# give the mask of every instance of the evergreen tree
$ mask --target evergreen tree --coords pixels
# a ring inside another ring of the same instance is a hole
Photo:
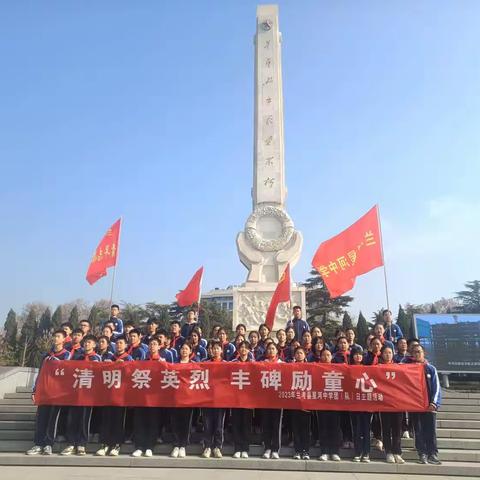
[[[78,325],[79,319],[79,314],[78,307],[75,305],[72,309],[70,313],[68,321],[75,327],[79,326]]]
[[[314,322],[319,322],[322,330],[328,331],[337,329],[339,325],[338,318],[344,313],[346,309],[353,300],[352,296],[341,296],[332,298],[320,274],[314,268],[310,273],[312,276],[305,281],[304,285],[306,288],[307,320],[311,326]]]
[[[364,347],[366,347],[366,343],[365,341],[367,336],[369,332],[369,329],[366,318],[364,316],[361,311],[360,311],[356,327],[356,342]]]
[[[429,313],[432,314],[436,314],[438,313],[434,303],[432,303]]]
[[[52,316],[51,322],[52,324],[52,328],[55,330],[60,328],[61,323],[63,323],[63,314],[62,307],[60,304],[55,310]]]
[[[214,301],[204,301],[200,303],[199,322],[203,332],[203,335],[208,338],[212,329],[215,325],[219,325],[225,328],[230,336],[232,332],[232,313],[223,309]]]
[[[30,308],[24,323],[22,327],[19,342],[19,352],[22,366],[34,366],[36,354],[35,338],[37,334],[38,327],[37,320],[37,314],[35,308]]]
[[[169,312],[171,306],[167,304],[158,304],[154,302],[149,302],[145,304],[144,310],[146,318],[154,318],[158,321],[159,327],[169,330],[169,327],[171,319]]]
[[[50,308],[47,307],[47,308],[43,313],[40,319],[38,329],[40,335],[42,335],[50,333],[52,328],[52,321]]]
[[[399,307],[396,322],[398,324],[402,331],[405,337],[408,339],[408,333],[410,329],[410,323],[405,311],[402,306],[403,305],[399,305]]]
[[[373,312],[372,316],[373,324],[381,323],[382,324],[384,323],[383,316],[383,309],[380,309],[380,310]]]
[[[4,335],[6,343],[15,351],[17,344],[17,337],[18,327],[16,315],[15,311],[12,309],[10,309],[7,315],[6,320],[4,326],[5,335]]]
[[[94,303],[90,309],[88,316],[88,320],[90,321],[92,326],[92,330],[99,333],[103,324],[110,318],[110,302],[107,300],[101,300]],[[122,320],[124,315],[120,314]]]
[[[456,292],[457,297],[455,298],[460,301],[461,307],[463,313],[480,313],[480,280],[476,280],[470,281],[464,284],[466,290]]]
[[[353,323],[351,318],[348,312],[346,311],[345,311],[342,322],[342,328],[345,330],[349,328],[353,328]]]

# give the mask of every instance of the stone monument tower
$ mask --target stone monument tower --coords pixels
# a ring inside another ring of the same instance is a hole
[[[293,267],[299,259],[303,242],[302,234],[295,230],[293,222],[286,210],[287,189],[285,183],[283,107],[281,56],[281,36],[278,25],[278,7],[274,5],[262,5],[257,7],[257,23],[255,39],[255,111],[253,179],[252,197],[253,203],[252,212],[246,222],[244,230],[237,235],[237,246],[240,260],[249,271],[246,283],[234,291],[233,324],[245,323],[249,329],[258,327],[264,321],[271,297],[278,281],[288,263]],[[290,307],[285,304],[279,304],[275,329],[283,327],[290,316]],[[291,303],[305,306],[305,288],[292,285]]]

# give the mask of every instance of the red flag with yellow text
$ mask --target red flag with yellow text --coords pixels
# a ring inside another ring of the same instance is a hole
[[[118,254],[119,239],[120,235],[121,219],[119,219],[110,227],[98,245],[96,249],[88,269],[86,277],[89,284],[92,285],[101,278],[107,275],[107,268],[116,265]]]
[[[201,282],[203,274],[203,265],[194,275],[184,290],[181,290],[176,296],[177,303],[181,307],[189,306],[195,303],[199,303],[200,299],[201,287]]]
[[[383,254],[378,212],[378,206],[374,206],[361,218],[341,233],[321,244],[316,252],[312,262],[313,267],[320,273],[332,298],[337,297],[352,289],[355,283],[356,277],[383,265]]]
[[[277,307],[280,302],[286,302],[290,301],[290,266],[288,263],[278,283],[270,303],[266,316],[265,324],[267,325],[270,330],[272,330],[276,313]]]

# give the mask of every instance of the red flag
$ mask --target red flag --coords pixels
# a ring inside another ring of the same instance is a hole
[[[118,253],[121,219],[119,219],[109,228],[97,247],[89,266],[87,273],[86,278],[90,285],[92,285],[101,278],[107,275],[107,268],[116,265]]]
[[[181,290],[176,296],[177,302],[180,307],[183,307],[191,305],[196,302],[199,303],[200,300],[201,282],[203,274],[203,265],[194,275],[184,290]]]
[[[281,277],[273,294],[266,316],[265,322],[269,329],[272,330],[276,313],[277,307],[280,302],[286,302],[290,301],[290,266],[288,263]]]
[[[312,265],[321,275],[333,299],[352,289],[355,283],[356,277],[383,265],[383,254],[378,212],[379,207],[375,206],[360,219],[338,235],[322,243],[319,247],[312,261]]]

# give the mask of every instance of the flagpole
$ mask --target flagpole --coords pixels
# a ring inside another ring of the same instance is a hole
[[[123,224],[123,216],[121,216],[120,219],[120,223],[118,239],[117,246],[117,256],[112,275],[112,280],[110,294],[110,301],[109,303],[111,307],[113,300],[113,298],[114,289],[116,274],[116,267],[118,262],[120,249],[121,236],[121,232]]]
[[[381,252],[383,265],[384,279],[385,290],[386,300],[387,309],[390,310],[389,299],[388,286],[386,269],[386,265],[383,247],[383,236],[382,232],[380,216],[380,212],[378,204],[376,205],[377,211],[378,226],[379,228],[380,236],[381,244],[380,242],[381,248]]]

